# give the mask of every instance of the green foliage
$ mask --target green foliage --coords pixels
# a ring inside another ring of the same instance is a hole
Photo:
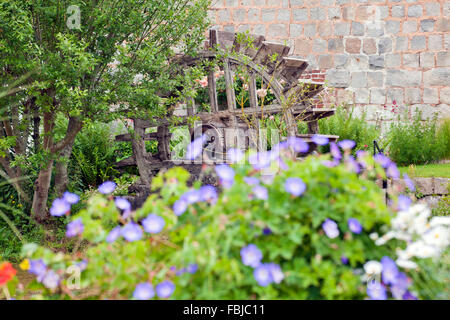
[[[417,111],[412,121],[408,119],[407,115],[403,116],[399,115],[398,120],[392,124],[388,136],[388,152],[391,159],[399,165],[422,164],[431,163],[437,161],[445,156],[447,142],[444,134],[437,134],[437,117],[427,121],[421,121],[421,112]],[[440,132],[446,132],[444,130]]]
[[[448,216],[450,213],[450,195],[445,195],[447,196],[443,196],[438,202],[435,208],[433,208],[432,213],[433,215],[438,216]]]
[[[444,119],[440,122],[439,127],[437,134],[438,140],[442,142],[441,148],[443,149],[443,157],[449,160],[450,156],[450,118],[445,118],[447,119]]]

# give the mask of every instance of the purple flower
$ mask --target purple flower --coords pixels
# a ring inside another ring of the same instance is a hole
[[[187,272],[187,268],[182,268],[176,272],[176,276],[180,276],[185,273]]]
[[[334,159],[334,160],[339,161],[342,157],[342,155],[337,145],[333,142],[331,143],[330,144],[330,152]]]
[[[204,185],[206,186],[202,186],[199,190],[199,193],[202,201],[205,201],[214,203],[217,199],[218,195],[215,187],[210,185]]]
[[[346,160],[352,171],[358,174],[362,171],[361,170],[359,163],[355,160],[353,156],[350,155]]]
[[[243,264],[254,268],[260,265],[262,257],[262,252],[258,249],[256,245],[252,244],[250,244],[247,246],[242,248],[240,252]]]
[[[138,300],[148,300],[154,297],[155,293],[153,287],[150,283],[141,283],[137,285],[133,294],[133,297]]]
[[[348,221],[348,226],[351,231],[356,234],[360,234],[362,231],[362,226],[359,221],[355,218],[349,218]]]
[[[386,170],[386,173],[388,177],[398,179],[400,175],[400,173],[395,163],[391,162],[388,166]]]
[[[77,219],[69,223],[67,226],[66,236],[69,237],[75,237],[73,236],[81,235],[84,229],[84,226],[81,219]]]
[[[397,210],[402,211],[407,211],[410,206],[412,202],[411,198],[407,196],[403,195],[399,195],[398,198],[397,206]]]
[[[168,281],[163,281],[156,286],[156,292],[159,298],[165,299],[170,297],[174,291],[175,290],[175,286],[172,282]]]
[[[311,139],[315,144],[320,145],[327,145],[329,143],[329,139],[325,136],[324,135],[320,135],[314,134]]]
[[[206,135],[203,135],[195,139],[188,146],[186,155],[187,159],[192,160],[196,159],[202,152],[203,150],[203,146],[207,139]]]
[[[181,200],[182,198],[188,205],[191,204],[201,201],[201,193],[197,190],[189,190],[181,196]]]
[[[273,282],[272,273],[271,275],[271,270],[268,264],[262,264],[255,268],[255,269],[253,273],[255,280],[257,281],[259,285],[264,287],[268,285]]]
[[[268,235],[272,234],[272,230],[269,228],[267,227],[263,229],[263,235]]]
[[[273,159],[272,158],[273,154],[270,152],[265,151],[267,152],[260,152],[255,154],[251,154],[249,157],[249,163],[252,164],[253,168],[256,170],[260,170],[269,167]]]
[[[351,140],[341,140],[343,141],[339,141],[338,144],[342,149],[346,150],[350,150],[354,148],[356,144],[355,141]]]
[[[249,185],[258,185],[259,183],[259,182],[258,178],[254,177],[244,177],[243,179],[245,183],[247,183]]]
[[[328,160],[322,161],[322,164],[327,167],[330,168],[331,168],[335,167],[339,165],[339,161],[334,159],[333,161]]]
[[[327,218],[323,224],[322,223],[322,227],[326,235],[330,238],[337,238],[335,237],[339,236],[339,230],[337,225],[336,222],[328,218]]]
[[[274,282],[277,284],[282,283],[280,282],[284,279],[284,275],[279,265],[274,263],[269,263],[268,266],[273,282]]]
[[[295,152],[300,153],[304,153],[308,152],[309,148],[309,145],[303,139],[296,137],[292,137],[292,136],[288,138],[287,142],[289,147],[291,147]]]
[[[399,271],[396,264],[395,263],[392,259],[386,256],[384,256],[381,260],[382,269],[381,278],[382,276],[382,281],[386,284],[392,284],[396,281]]]
[[[82,271],[86,270],[88,263],[88,261],[84,259],[85,260],[83,260],[76,264],[76,266],[78,266],[81,271]]]
[[[130,242],[139,240],[143,237],[143,232],[140,226],[137,224],[133,222],[129,222],[128,224],[124,226],[121,230],[121,234],[126,240]]]
[[[52,270],[49,270],[45,275],[42,280],[42,284],[49,289],[53,290],[57,288],[59,286],[60,280],[59,276]]]
[[[107,181],[103,183],[98,187],[98,191],[103,194],[108,194],[112,193],[115,189],[117,184],[111,181]]]
[[[50,209],[50,214],[53,216],[62,216],[69,212],[71,208],[71,206],[68,202],[63,199],[58,198],[54,200]]]
[[[112,243],[114,242],[120,237],[121,233],[121,228],[122,227],[118,226],[116,227],[110,231],[106,239],[107,244],[108,243]]]
[[[161,217],[157,215],[153,214],[148,215],[142,222],[142,224],[144,229],[147,233],[151,233],[156,234],[162,231],[165,225],[165,220]]]
[[[181,198],[175,202],[173,206],[173,210],[176,216],[179,216],[183,214],[187,209],[188,205],[186,201],[182,198]]]
[[[244,156],[244,154],[241,149],[230,148],[228,151],[227,155],[227,159],[232,163],[236,163],[242,160]]]
[[[63,194],[63,200],[72,205],[78,203],[78,202],[80,198],[77,194],[71,193],[67,191]]]
[[[37,260],[30,260],[30,267],[28,271],[33,274],[37,276],[37,280],[40,282],[41,282],[46,273],[47,269],[47,267],[43,260],[41,259]]]
[[[418,298],[409,291],[406,291],[402,298],[404,299],[402,300],[418,300]]]
[[[379,282],[372,281],[368,283],[367,288],[367,294],[371,300],[385,300],[387,299],[387,295],[386,290]]]
[[[405,273],[401,272],[398,272],[394,282],[391,287],[391,291],[392,295],[395,299],[403,299],[403,297],[407,290],[410,285],[409,281]]]
[[[403,176],[403,177],[406,185],[409,190],[414,192],[415,190],[415,185],[414,183],[405,172]]]
[[[257,199],[266,200],[268,199],[268,192],[267,188],[266,188],[262,186],[255,186],[252,191],[253,191],[253,193]]]
[[[227,188],[231,187],[234,181],[235,172],[234,171],[231,167],[226,164],[220,164],[215,167],[215,170],[220,179],[221,182],[223,186]]]
[[[374,160],[378,163],[384,168],[386,168],[391,164],[391,160],[389,158],[382,154],[377,154],[374,156]]]
[[[349,263],[349,259],[345,256],[341,256],[341,262],[346,265]]]
[[[192,274],[196,273],[198,269],[198,265],[196,264],[189,264],[187,268],[187,272],[191,273]]]
[[[131,210],[131,206],[130,202],[126,199],[121,197],[116,197],[115,200],[116,207],[120,209],[120,210],[127,211]]]
[[[294,196],[299,196],[304,193],[306,189],[306,185],[302,180],[301,178],[287,178],[285,182],[285,188],[286,192],[287,192]]]

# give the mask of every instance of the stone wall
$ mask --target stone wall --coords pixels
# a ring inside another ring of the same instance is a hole
[[[423,117],[428,118],[438,111],[439,117],[450,117],[450,1],[440,0],[300,0],[213,0],[210,14],[215,28],[228,31],[250,31],[251,33],[264,35],[268,40],[285,41],[291,46],[291,53],[308,60],[310,64],[308,76],[319,79],[325,74],[328,85],[339,89],[334,90],[337,100],[353,101],[358,107],[366,109],[370,120],[382,117],[383,120],[392,120],[394,116],[389,107],[395,101],[402,111],[405,107],[412,112],[418,108],[423,111]]]

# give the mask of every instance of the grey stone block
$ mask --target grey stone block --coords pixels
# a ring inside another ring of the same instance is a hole
[[[272,24],[269,26],[268,33],[268,37],[271,38],[278,38],[276,37],[287,38],[288,36],[288,34],[287,25],[283,24]]]
[[[352,35],[357,36],[363,36],[364,34],[364,25],[362,23],[356,22],[353,21],[351,24],[351,31]]]
[[[426,36],[420,35],[416,35],[418,36],[413,36],[410,41],[410,46],[411,50],[422,50],[426,49]]]
[[[314,41],[312,50],[315,52],[320,53],[325,52],[327,49],[327,41],[322,39],[315,39]]]
[[[434,180],[434,194],[445,195],[447,195],[449,192],[450,180],[449,178],[441,178],[435,177]]]
[[[376,22],[371,21],[371,22],[366,23],[366,35],[372,37],[376,37],[383,36],[384,34],[384,27],[382,21],[374,21]]]
[[[440,88],[440,101],[441,103],[450,104],[450,87]]]
[[[421,5],[415,5],[408,7],[408,16],[411,17],[421,17],[423,13],[423,9]]]
[[[416,103],[421,103],[420,89],[418,88],[406,88],[405,91],[405,101],[407,104]]]
[[[337,68],[344,68],[347,64],[349,60],[349,59],[347,54],[336,54],[334,58],[334,66]]]
[[[334,5],[334,0],[321,0],[320,2],[321,6],[327,6],[329,7]]]
[[[413,53],[413,54],[406,53],[404,54],[403,55],[403,65],[404,67],[413,68],[418,68],[419,66],[419,54],[417,54]]]
[[[303,32],[303,26],[300,24],[290,24],[290,37],[293,38],[301,37],[301,36]]]
[[[403,89],[399,88],[388,88],[387,91],[387,99],[386,103],[389,104],[393,104],[394,101],[400,106],[404,104]],[[390,110],[386,110],[385,119],[386,118],[394,119],[394,115]],[[398,111],[403,112],[403,109]],[[386,117],[387,114],[388,117]]]
[[[442,35],[430,35],[428,38],[428,46],[429,50],[437,51],[442,49]]]
[[[282,9],[278,11],[277,20],[280,21],[290,21],[291,15],[291,11],[287,9]]]
[[[400,21],[392,20],[387,20],[386,23],[385,27],[387,35],[388,34],[395,34],[395,35],[399,33],[400,29]]]
[[[296,21],[304,21],[308,20],[308,11],[309,10],[301,8],[303,9],[293,9],[293,20]]]
[[[401,65],[401,55],[399,54],[386,54],[385,57],[385,63],[387,68],[391,68],[398,67]]]
[[[448,1],[447,0],[444,4],[443,9],[443,13],[444,17],[450,17],[450,2]]]
[[[440,4],[437,2],[430,2],[425,4],[426,14],[429,16],[439,16],[440,14]]]
[[[346,22],[335,23],[334,35],[337,36],[345,36],[349,35],[350,31],[350,24]]]
[[[417,30],[417,22],[414,20],[408,20],[403,22],[403,33],[415,33]]]
[[[244,9],[233,10],[233,21],[238,22],[243,22],[245,20],[246,10]]]
[[[330,7],[332,8],[328,8],[328,18],[331,19],[339,19],[341,15],[341,12],[339,7]]]
[[[368,82],[368,87],[383,87],[384,85],[384,73],[380,71],[378,72],[368,72],[367,74]]]
[[[340,69],[330,69],[326,71],[326,78],[329,84],[334,87],[348,87],[348,86],[350,82],[350,75],[349,71]]]
[[[351,73],[351,87],[356,88],[363,88],[367,87],[367,72],[363,71],[357,71]]]
[[[355,90],[355,103],[360,103],[365,104],[369,103],[370,99],[370,93],[369,89],[365,88],[360,88],[357,90]]]
[[[332,52],[338,52],[343,51],[344,46],[343,43],[343,39],[341,38],[333,38],[328,40],[328,50]]]
[[[324,9],[320,7],[315,7],[310,9],[310,19],[313,20],[326,20],[326,18],[327,18],[325,9]]]
[[[434,53],[432,52],[421,52],[420,55],[420,62],[419,64],[421,68],[432,68],[435,66],[435,62]]]
[[[386,90],[381,88],[374,88],[370,89],[370,103],[379,104],[385,104],[386,100]]]
[[[450,34],[445,34],[444,37],[444,49],[448,50],[449,48],[450,50]]]
[[[392,51],[392,41],[390,37],[385,37],[380,39],[379,38],[378,47],[378,53],[380,54],[387,53]]]
[[[395,41],[396,47],[395,46],[396,51],[407,51],[408,49],[408,38],[405,36],[401,36],[399,37],[395,37]]]
[[[445,51],[441,52],[438,52],[436,58],[436,66],[439,67],[443,67],[450,66],[450,51]],[[447,85],[450,85],[450,83],[447,83]]]
[[[382,20],[388,17],[389,15],[389,7],[385,6],[377,6],[376,9],[377,18],[382,19]],[[383,0],[380,1],[384,2]]]
[[[218,13],[218,22],[230,22],[231,20],[230,10],[226,9],[227,10],[219,10]]]
[[[261,20],[265,22],[270,22],[275,21],[276,13],[277,15],[277,10],[275,9],[263,9],[261,15]]]
[[[290,0],[290,4],[293,6],[299,6],[303,5],[304,1],[302,0]]]
[[[370,69],[383,69],[384,67],[384,56],[378,55],[373,55],[369,56],[369,65]]]
[[[396,6],[392,6],[392,12],[391,10],[392,17],[404,17],[405,15],[405,10],[403,5],[394,5]]]
[[[255,22],[259,21],[260,17],[259,19],[260,13],[260,9],[256,9],[252,8],[248,10],[248,20],[251,22]]]
[[[421,20],[420,25],[420,30],[423,32],[432,32],[434,30],[434,26],[435,20],[433,19],[423,19],[425,20]]]
[[[450,68],[435,68],[430,70],[423,73],[424,81],[424,85],[427,86],[443,86],[441,85],[450,83]]]
[[[253,33],[257,35],[264,35],[265,37],[266,31],[266,25],[262,24],[258,24],[253,27]]]
[[[439,103],[439,98],[438,89],[436,88],[424,88],[423,91],[423,102],[426,103],[435,104]]]
[[[308,23],[304,25],[304,35],[307,37],[314,37],[316,34],[316,23]]]
[[[386,73],[386,85],[389,86],[407,87],[418,86],[421,84],[422,72],[420,71],[404,70],[388,69]]]

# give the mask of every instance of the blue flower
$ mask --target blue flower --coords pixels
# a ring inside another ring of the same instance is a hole
[[[347,265],[349,263],[349,259],[345,256],[341,256],[341,262],[345,265]]]
[[[170,297],[174,291],[175,289],[175,285],[170,281],[163,281],[156,286],[156,292],[159,298],[165,299]]]
[[[399,271],[396,264],[395,263],[392,259],[386,256],[384,256],[381,260],[382,269],[381,278],[382,276],[382,281],[386,284],[392,284],[396,282]]]
[[[404,299],[402,300],[418,300],[418,298],[409,291],[406,291],[402,298]]]
[[[272,283],[273,281],[271,270],[268,264],[260,264],[259,266],[255,268],[253,274],[255,279],[258,283],[259,285],[264,287]]]
[[[70,203],[69,203],[63,199],[58,198],[54,200],[50,209],[50,214],[53,216],[62,216],[66,214],[66,213],[70,211],[71,207]]]
[[[253,193],[257,199],[266,200],[268,199],[268,192],[267,188],[266,188],[262,186],[255,186],[253,189]]]
[[[326,235],[330,238],[335,238],[339,236],[339,230],[337,225],[335,221],[332,220],[327,218],[323,224],[322,223],[322,227]]]
[[[335,160],[339,161],[342,157],[342,155],[339,149],[335,143],[333,142],[331,143],[330,144],[330,152],[334,159]]]
[[[193,204],[202,200],[202,198],[201,193],[197,190],[190,190],[188,191],[182,195],[180,199],[183,199],[189,206],[189,204]]]
[[[121,228],[122,227],[118,226],[116,227],[110,231],[106,239],[107,244],[108,243],[112,243],[114,242],[120,237],[121,233]]]
[[[339,165],[339,161],[337,160],[329,161],[331,160],[326,160],[322,161],[322,164],[327,167],[330,168],[331,168],[335,167]]]
[[[69,223],[67,226],[66,236],[69,237],[75,237],[73,236],[81,235],[84,229],[84,226],[81,219],[77,219]]]
[[[273,282],[274,282],[277,284],[282,283],[280,282],[284,279],[284,275],[279,265],[274,263],[269,263],[268,266]]]
[[[258,185],[259,183],[259,182],[258,178],[254,177],[244,177],[243,179],[245,183],[247,183],[249,185]]]
[[[392,296],[396,299],[403,299],[404,294],[406,293],[408,288],[410,285],[409,281],[405,273],[401,272],[398,272],[396,277],[392,285],[391,286],[391,290]]]
[[[116,183],[111,181],[107,181],[103,183],[98,187],[98,191],[103,194],[108,194],[112,193],[115,189],[116,187]]]
[[[326,145],[329,143],[329,139],[326,136],[322,135],[318,135],[316,134],[312,136],[311,139],[315,144],[320,145]]]
[[[188,145],[186,155],[187,159],[192,160],[196,159],[202,152],[203,150],[203,146],[207,139],[206,135],[201,135],[201,136],[195,139]]]
[[[263,229],[263,235],[268,235],[272,234],[272,230],[269,228],[267,227]]]
[[[240,252],[241,257],[243,264],[254,268],[260,265],[262,257],[262,252],[258,249],[256,245],[252,244],[250,244],[247,246],[242,248]]]
[[[350,150],[354,148],[356,144],[355,141],[351,140],[341,140],[343,141],[339,141],[338,144],[342,149],[346,150]]]
[[[240,161],[244,158],[244,154],[241,149],[230,148],[227,153],[227,157],[228,161],[232,163],[236,163]]]
[[[78,202],[80,198],[77,194],[71,193],[67,191],[63,194],[63,200],[72,205],[78,203]]]
[[[388,177],[397,179],[398,178],[400,177],[400,173],[395,163],[391,162],[388,166],[386,170],[386,173]]]
[[[143,232],[140,226],[137,224],[133,222],[129,222],[128,224],[124,226],[121,230],[121,234],[126,240],[130,242],[139,240],[143,237]]]
[[[130,202],[126,199],[121,197],[116,197],[115,200],[115,204],[120,210],[127,211],[131,210],[131,206]]]
[[[250,164],[252,165],[255,170],[260,170],[269,167],[271,163],[273,160],[273,154],[270,152],[264,151],[266,152],[261,152],[255,153],[250,155],[248,159]]]
[[[300,153],[304,153],[308,152],[309,148],[309,145],[303,139],[296,137],[292,137],[292,136],[288,138],[287,142],[288,146],[292,148],[295,152]]]
[[[294,196],[299,196],[304,193],[306,189],[306,185],[301,178],[287,178],[285,182],[285,190],[289,193]]]
[[[155,295],[155,293],[153,287],[150,283],[141,283],[137,285],[133,294],[133,297],[138,300],[148,300],[154,297]]]
[[[217,199],[218,197],[217,192],[215,187],[210,185],[204,185],[206,186],[202,186],[199,190],[199,194],[201,195],[201,200],[214,203]]]
[[[192,274],[196,273],[198,269],[198,265],[196,264],[189,264],[187,268],[187,272],[191,273]]]
[[[175,202],[173,206],[173,210],[176,216],[180,216],[181,215],[187,210],[188,205],[187,202],[183,199],[181,198]]]
[[[60,282],[60,278],[53,270],[49,270],[45,275],[42,280],[42,284],[49,289],[53,290],[57,288],[58,287]]]
[[[386,290],[379,282],[372,281],[368,283],[367,288],[367,294],[371,300],[385,300],[387,299],[387,295]]]
[[[392,162],[389,158],[382,154],[377,154],[373,157],[376,162],[380,164],[383,168],[387,168],[391,163]]]
[[[37,280],[40,282],[41,282],[46,273],[47,269],[47,267],[43,260],[41,259],[37,260],[30,260],[30,267],[28,271],[33,274],[37,276]]]
[[[397,206],[397,210],[402,211],[407,211],[410,206],[412,202],[411,198],[407,196],[403,195],[399,195],[398,198]]]
[[[227,188],[231,187],[234,181],[235,172],[234,171],[231,167],[226,164],[220,164],[215,167],[215,170],[220,179],[221,182],[224,187]]]
[[[407,188],[411,191],[413,192],[415,191],[415,187],[414,183],[405,172],[403,176],[403,177]]]
[[[360,164],[355,160],[353,156],[350,155],[346,160],[348,165],[350,166],[351,170],[357,174],[359,174],[361,171]]]
[[[85,259],[76,264],[76,266],[78,266],[81,271],[82,271],[86,270],[88,263],[89,262]]]
[[[355,218],[349,218],[348,221],[348,226],[351,231],[356,234],[360,234],[362,231],[362,226],[359,221]]]
[[[165,225],[165,220],[161,217],[157,215],[153,214],[151,214],[145,218],[142,222],[143,227],[146,232],[156,234],[162,231]]]

